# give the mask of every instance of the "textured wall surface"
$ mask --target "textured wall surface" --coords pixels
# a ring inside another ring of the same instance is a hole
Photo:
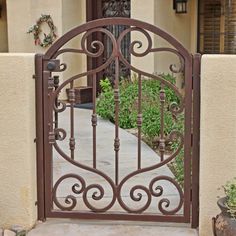
[[[34,71],[34,54],[0,54],[0,115],[1,119],[0,126],[0,191],[0,227],[9,227],[10,225],[17,224],[28,228],[34,225],[36,218],[36,158],[34,138],[35,138],[35,82],[32,78]]]
[[[58,38],[60,37],[71,29],[86,22],[86,7],[85,0],[53,0],[49,1],[41,0],[7,0],[8,22],[9,46],[9,52],[16,53],[14,52],[29,53],[45,53],[49,48],[43,48],[34,44],[33,34],[27,34],[28,29],[35,24],[37,19],[43,14],[50,14],[57,29],[56,31]],[[85,55],[70,53],[66,53],[60,56],[61,63],[67,63],[67,69],[64,73],[60,73],[61,80],[65,80],[76,74],[86,71],[87,67],[87,59]],[[78,36],[68,42],[65,47],[74,48],[81,48],[80,41],[80,37]],[[85,77],[75,81],[76,86],[87,85],[87,78]],[[50,31],[46,23],[41,25],[43,33],[47,33]],[[66,96],[63,89],[61,95],[64,99]],[[15,14],[16,11],[19,14]],[[42,39],[42,34],[40,36]]]
[[[34,45],[34,40],[32,34],[27,34],[27,32],[31,26],[33,26],[41,15],[42,14],[51,14],[54,24],[57,28],[57,35],[60,36],[62,35],[62,0],[52,0],[48,1],[40,0],[7,0],[7,9],[8,31],[8,38],[9,52],[19,52],[23,53],[32,52],[44,52],[46,49]],[[42,29],[46,30],[43,32],[48,32],[48,28],[45,24]]]
[[[62,32],[65,33],[72,29],[73,28],[85,23],[86,21],[86,1],[84,0],[63,0],[62,3]],[[74,75],[77,74],[81,73],[87,70],[87,58],[85,54],[81,55],[82,54],[70,53],[65,53],[63,56],[63,62],[64,62],[68,65],[67,69],[63,74],[63,75],[65,79],[69,78]],[[70,48],[74,48],[76,49],[81,48],[81,35],[80,35],[70,40],[66,45],[66,47]],[[87,77],[83,77],[78,80],[75,81],[75,86],[79,86],[81,85],[86,86],[87,84]]]
[[[217,200],[217,196],[223,196],[223,192],[218,190],[227,181],[236,176],[236,65],[236,56],[231,55],[204,55],[202,61],[201,94],[201,147],[200,158],[201,162],[200,167],[200,236],[207,236],[212,235],[211,218],[220,212],[216,204]]]
[[[165,31],[177,39],[181,43],[190,51],[194,54],[196,52],[197,40],[197,0],[188,1],[188,14],[176,14],[173,8],[173,0],[149,0],[145,1],[141,0],[131,0],[131,17],[139,20],[147,22],[156,26]],[[169,68],[170,64],[178,63],[177,57],[175,55],[168,53],[150,53],[147,57],[141,58],[132,57],[132,62],[135,66],[151,73],[170,73]],[[152,35],[153,39],[153,47],[170,47],[170,45],[160,38]],[[142,49],[139,50],[142,51],[146,50],[145,37],[142,37],[141,40],[145,41],[144,42]],[[133,38],[134,40],[138,38],[140,39],[141,34],[135,34]]]

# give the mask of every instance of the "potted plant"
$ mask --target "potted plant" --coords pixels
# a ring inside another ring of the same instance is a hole
[[[223,187],[225,193],[225,197],[219,199],[217,203],[221,211],[221,212],[218,216],[213,218],[213,226],[214,236],[235,236],[236,234],[236,177],[232,180],[227,182]]]

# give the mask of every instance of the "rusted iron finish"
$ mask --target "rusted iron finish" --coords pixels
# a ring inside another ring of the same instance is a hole
[[[75,157],[75,145],[74,128],[74,110],[75,100],[75,96],[74,81],[70,82],[70,87],[68,95],[68,99],[70,104],[70,136],[69,145],[71,153],[71,158],[74,159]]]
[[[97,88],[96,84],[97,86],[97,81],[96,81],[97,79],[96,74],[93,74],[93,82],[92,86],[93,85],[92,89],[93,93],[93,112],[91,120],[93,129],[93,168],[96,168],[97,164],[96,163],[96,157],[97,153],[96,148],[96,138],[97,140],[96,134],[97,122],[96,105],[96,93],[97,89],[95,88]]]
[[[41,212],[39,217],[65,217],[91,219],[107,219],[157,221],[182,222],[190,222],[191,195],[191,186],[198,180],[191,177],[191,161],[193,164],[191,143],[192,127],[192,75],[197,72],[196,68],[193,72],[193,62],[192,55],[175,39],[155,26],[136,20],[124,18],[106,18],[87,23],[72,30],[56,41],[43,57],[36,61],[37,74],[41,75],[42,85],[38,82],[38,93],[43,92],[37,96],[38,102],[38,112],[43,109],[43,116],[38,115],[38,123],[43,120],[43,135],[39,129],[38,134],[42,136],[38,148],[43,147],[44,153],[38,152],[38,176],[43,176],[43,182],[38,181],[39,189],[45,198],[41,197],[40,204],[44,204],[46,210]],[[115,64],[114,99],[115,124],[114,147],[114,179],[110,176],[97,168],[96,129],[97,125],[96,97],[98,74],[110,67],[111,63]],[[121,143],[119,129],[120,92],[119,88],[120,70],[121,65],[138,75],[137,125],[138,129],[137,156],[137,170],[132,170],[122,179],[119,174],[121,170],[119,164]],[[147,78],[159,81],[161,85],[160,97],[161,133],[159,139],[160,160],[151,166],[142,167],[141,143],[142,115],[142,80]],[[93,105],[91,117],[91,126],[93,134],[93,144],[92,167],[80,161],[75,152],[75,137],[74,133],[75,125],[74,113],[75,105],[75,82],[86,76],[92,77]],[[175,55],[179,61],[179,65],[170,65],[171,73],[183,73],[185,80],[185,91],[183,95],[175,85],[168,81],[161,75],[155,75],[151,72],[143,71],[131,64],[122,53],[122,41],[126,35],[134,32],[139,32],[145,37],[147,42],[142,52],[137,51],[137,48],[143,48],[143,43],[137,39],[129,44],[129,51],[132,56],[141,58],[152,53],[166,52]],[[67,69],[67,65],[59,61],[58,56],[67,53],[77,53],[85,55],[90,58],[97,58],[104,54],[105,47],[102,41],[96,40],[90,42],[91,49],[87,44],[88,39],[95,31],[106,37],[111,41],[112,50],[106,60],[95,68],[68,78],[55,86],[55,80],[52,76],[53,72],[61,73]],[[128,194],[131,201],[139,203],[138,207],[132,207],[125,202],[122,193],[124,186],[140,174],[147,174],[153,170],[157,170],[171,162],[179,153],[184,148],[184,184],[183,188],[172,178],[164,175],[156,176],[149,182],[142,184],[137,183],[129,188]],[[174,118],[184,113],[184,133],[174,130],[166,135],[164,131],[165,126],[164,119],[166,108],[166,96],[165,91],[167,87],[173,90],[179,99],[179,104],[173,103],[167,108]],[[52,155],[53,151],[71,165],[78,168],[78,172],[64,175],[52,182]],[[111,198],[101,208],[90,202],[89,195],[96,202],[105,200],[106,191],[103,182],[87,183],[86,176],[80,175],[80,170],[92,173],[103,179],[109,186],[112,192]],[[171,199],[163,196],[164,188],[163,181],[167,182],[175,188],[178,194],[178,201],[175,207],[171,207]],[[72,192],[67,195],[64,202],[59,201],[57,194],[60,186],[68,179],[72,179],[76,182],[70,187]],[[70,117],[68,121],[70,125],[69,134],[53,120],[68,108],[70,112]],[[168,42],[172,46],[169,48],[155,48],[152,38],[151,33],[155,34]],[[66,48],[62,46],[78,35],[82,37],[80,48]],[[113,25],[125,25],[124,31],[116,38],[106,27]],[[165,140],[172,142],[178,141],[178,147],[166,156]],[[153,201],[157,201],[157,208],[160,213],[152,214],[146,212]],[[65,152],[60,145],[67,137],[69,141],[70,156]],[[59,99],[60,92],[69,86],[67,102]],[[78,207],[78,198],[82,199],[87,211],[74,210]],[[109,211],[116,203],[124,210],[118,213]],[[197,162],[197,151],[194,157]],[[196,215],[193,222],[196,226]],[[44,184],[45,194],[42,189]],[[193,122],[199,122],[198,118]],[[179,212],[183,208],[183,214]],[[196,169],[192,172],[196,174]]]
[[[58,120],[58,113],[56,110],[54,113],[54,122],[55,130],[59,127]],[[55,76],[53,77],[54,79],[54,87],[56,91],[59,85],[59,76]],[[55,107],[58,107],[59,103],[58,105],[58,98],[56,98],[55,101]],[[56,139],[57,139],[59,138],[56,134]]]
[[[36,54],[35,59],[35,75],[36,81],[35,85],[36,97],[36,136],[37,158],[37,201],[38,219],[42,221],[46,220],[45,209],[45,187],[44,162],[44,143],[43,145],[44,140],[43,135],[44,137],[44,124],[43,109],[44,111],[43,104],[43,99],[42,95],[43,87],[43,55],[41,54]]]
[[[164,129],[165,125],[164,121],[165,109],[164,111],[165,107],[165,103],[166,97],[164,87],[164,86],[161,82],[160,98],[159,96],[161,106],[160,107],[160,112],[161,116],[160,125],[161,129],[160,132],[161,136],[160,134],[159,148],[161,160],[162,161],[164,160],[165,148],[165,144]]]
[[[192,150],[193,154],[192,155],[192,218],[191,223],[193,228],[197,228],[199,225],[199,168],[200,162],[199,158],[200,154],[200,95],[201,97],[200,91],[200,87],[201,79],[200,74],[201,58],[201,54],[195,54],[193,57],[193,141]]]

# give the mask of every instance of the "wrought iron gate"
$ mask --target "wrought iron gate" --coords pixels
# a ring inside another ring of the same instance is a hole
[[[200,60],[200,55],[192,56],[178,41],[157,27],[140,21],[124,18],[107,18],[89,22],[74,29],[64,35],[43,55],[36,55],[37,137],[38,207],[38,219],[45,219],[49,217],[61,217],[93,219],[132,220],[178,222],[192,222],[192,226],[196,227],[198,223],[198,192],[199,140],[199,88],[200,80],[199,76]],[[115,119],[114,124],[114,137],[108,137],[114,140],[114,152],[113,167],[104,170],[102,165],[98,166],[99,153],[97,153],[97,126],[99,122],[96,110],[96,85],[97,75],[107,67],[115,61],[114,106]],[[129,161],[134,162],[136,166],[123,176],[120,151],[122,149],[119,124],[120,95],[119,68],[121,64],[136,74],[138,86],[137,107],[137,150]],[[142,86],[145,79],[160,81],[160,87],[159,95],[160,117],[159,158],[155,159],[151,165],[145,165],[142,156]],[[77,145],[77,119],[78,108],[75,102],[75,86],[78,81],[90,75],[93,79],[93,104],[91,116],[85,129],[92,130],[92,153],[86,157],[88,162],[80,158],[80,152],[76,153],[76,148],[85,149],[86,147]],[[136,67],[125,59],[120,46],[122,41],[127,34],[134,34],[129,47],[129,51],[133,58],[143,60],[150,55],[161,56],[166,53],[174,56],[174,64],[170,65],[169,69],[173,76],[182,78],[183,89],[165,79],[164,74],[156,74]],[[101,66],[89,71],[82,71],[67,78],[65,72],[69,69],[69,65],[64,62],[63,54],[79,54],[89,57],[99,57],[104,51],[104,44],[98,40],[91,43],[94,51],[87,50],[86,39],[95,32],[99,32],[109,38],[112,44],[112,50],[108,58]],[[171,175],[167,176],[160,170],[167,167],[179,154],[183,150],[184,181],[182,185]],[[164,133],[165,123],[164,115],[167,111],[171,113],[174,121],[180,116],[183,116],[184,127],[182,132],[178,130],[172,130],[168,133]],[[166,88],[170,88],[178,98],[178,103],[174,102],[166,106]],[[124,30],[117,38],[106,28],[117,25],[124,25]],[[81,38],[79,48],[66,48],[67,43],[78,36]],[[176,148],[171,151],[166,152],[166,139],[171,143],[176,143]],[[175,199],[170,195],[164,195],[168,184],[171,193],[175,192]],[[163,46],[157,47],[153,40],[157,36]],[[59,165],[63,173],[53,173]],[[145,41],[144,45],[139,39],[134,39],[136,34]]]

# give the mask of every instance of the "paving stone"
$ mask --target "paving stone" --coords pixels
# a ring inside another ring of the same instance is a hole
[[[19,232],[23,230],[23,227],[18,225],[12,225],[11,228],[11,230],[15,232],[15,233]]]
[[[4,236],[16,236],[16,233],[10,230],[4,230]]]
[[[25,236],[26,234],[26,230],[23,230],[25,229],[21,226],[17,225],[13,225],[11,228],[12,231],[16,233],[16,236]]]

